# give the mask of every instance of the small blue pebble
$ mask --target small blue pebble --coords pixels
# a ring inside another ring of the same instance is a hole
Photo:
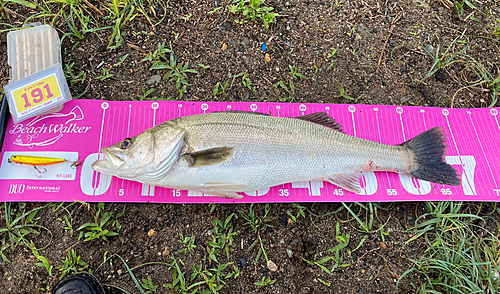
[[[266,44],[264,43],[263,42],[262,47],[263,52],[266,52]]]

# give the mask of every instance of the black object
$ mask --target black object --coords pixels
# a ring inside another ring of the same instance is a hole
[[[2,148],[8,121],[10,115],[8,103],[6,97],[4,97],[2,103],[0,113],[0,152]]]
[[[90,294],[105,294],[104,290],[100,284],[94,276],[87,273],[79,273],[65,278],[58,284],[54,292],[54,294]]]

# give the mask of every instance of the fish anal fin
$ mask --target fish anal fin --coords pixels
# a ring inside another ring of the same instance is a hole
[[[242,199],[245,197],[242,195],[240,195],[235,192],[221,191],[212,191],[208,190],[210,191],[201,191],[211,196],[215,196],[220,197],[232,199]]]
[[[212,196],[220,196],[225,198],[240,199],[245,198],[241,195],[237,194],[236,190],[244,190],[249,185],[246,183],[227,183],[211,182],[207,182],[197,190],[201,192],[206,193]]]
[[[360,180],[362,175],[361,172],[356,172],[354,173],[353,173],[341,175],[336,176],[326,179],[325,180],[350,192],[358,193],[358,194],[362,192],[362,189],[360,184]]]
[[[188,162],[191,167],[200,167],[205,166],[216,165],[225,162],[233,153],[233,147],[217,147],[215,148],[207,149],[190,153],[186,153],[182,155]]]
[[[294,118],[318,124],[331,129],[339,132],[344,133],[344,132],[341,125],[332,118],[328,113],[324,112],[315,112],[317,113],[312,113],[307,115],[295,117]]]

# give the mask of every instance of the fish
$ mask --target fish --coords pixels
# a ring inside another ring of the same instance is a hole
[[[187,116],[169,120],[101,150],[104,158],[93,163],[92,167],[95,171],[124,179],[166,188],[197,191],[216,196],[242,199],[241,193],[258,190],[293,182],[321,180],[329,182],[348,191],[361,193],[360,179],[363,172],[382,171],[399,173],[435,183],[456,186],[461,182],[455,169],[443,160],[447,146],[446,134],[443,127],[434,127],[399,145],[389,145],[371,141],[349,135],[344,132],[341,125],[325,112],[319,112],[292,118],[279,117],[253,112],[227,111]]]

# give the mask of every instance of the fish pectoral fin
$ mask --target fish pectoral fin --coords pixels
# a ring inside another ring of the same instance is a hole
[[[318,124],[331,129],[338,132],[343,133],[345,133],[344,132],[341,125],[332,118],[328,113],[324,112],[315,112],[317,113],[312,113],[307,115],[295,117],[293,118],[297,119],[302,120]]]
[[[325,180],[346,190],[351,192],[358,193],[358,194],[362,192],[362,189],[360,183],[361,176],[361,172],[355,172],[357,173],[346,174],[330,178]]]
[[[217,165],[224,162],[229,159],[233,153],[233,147],[217,147],[215,148],[207,149],[190,153],[186,153],[182,155],[188,162],[190,167],[200,167],[204,166]]]

